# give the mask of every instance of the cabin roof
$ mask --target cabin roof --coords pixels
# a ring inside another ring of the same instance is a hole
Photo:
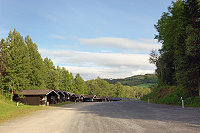
[[[52,92],[55,92],[58,96],[57,92],[53,91],[55,90],[47,89],[36,89],[32,90],[21,90],[20,92],[24,95],[47,95]],[[16,91],[15,94],[18,94]]]
[[[69,92],[67,92],[71,95],[70,96],[74,94],[75,93]]]
[[[58,90],[53,90],[59,94],[59,92],[64,96],[66,95],[62,92],[64,91]]]
[[[80,94],[76,94],[76,96],[77,96],[79,97],[84,95]]]
[[[76,94],[74,93],[70,93],[69,91],[70,96],[80,97]]]
[[[70,93],[66,91],[61,90],[64,94],[69,95],[70,95]]]
[[[106,97],[97,97],[94,99],[106,99]]]
[[[95,98],[97,96],[95,95],[83,95],[84,98]]]

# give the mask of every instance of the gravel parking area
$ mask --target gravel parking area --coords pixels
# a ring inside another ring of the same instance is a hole
[[[68,105],[64,105],[59,107],[52,107],[52,109],[44,110],[39,111],[29,116],[20,119],[14,120],[9,121],[0,125],[0,132],[3,133],[68,133],[131,133],[196,133],[200,132],[200,108],[186,108],[182,109],[181,107],[156,104],[147,104],[146,102],[138,101],[121,101],[119,102],[91,103],[80,103]]]

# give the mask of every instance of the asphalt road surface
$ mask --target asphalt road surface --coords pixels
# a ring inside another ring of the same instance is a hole
[[[200,108],[186,108],[182,109],[181,107],[155,104],[148,104],[144,102],[140,101],[122,101],[120,102],[94,103],[81,103],[66,105],[59,107],[53,107],[52,109],[44,110],[36,112],[29,116],[15,120],[11,120],[7,122],[0,125],[0,133],[200,133]]]

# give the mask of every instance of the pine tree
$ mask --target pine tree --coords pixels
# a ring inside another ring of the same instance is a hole
[[[59,75],[58,72],[53,63],[51,60],[52,59],[45,58],[44,60],[45,68],[47,75],[45,77],[45,85],[47,89],[59,89],[58,84],[59,86],[58,79]]]
[[[28,75],[29,75],[31,70],[30,65],[30,60],[27,46],[26,45],[23,38],[20,34],[21,33],[17,32],[14,28],[14,31],[9,33],[9,35],[6,41],[8,47],[6,51],[6,56],[7,64],[6,71],[7,73],[5,77],[6,81],[6,85],[9,90],[11,93],[11,101],[12,99],[13,91],[15,90],[19,91],[19,90],[28,88],[29,86],[30,80],[29,82]]]
[[[84,80],[82,78],[79,73],[77,75],[76,73],[75,82],[75,86],[76,88],[75,92],[81,94],[87,94],[87,87]]]
[[[6,57],[6,50],[7,46],[4,39],[3,38],[0,42],[0,85],[1,93],[3,96],[4,88],[4,78],[6,74],[6,66],[7,62]]]
[[[26,37],[25,38],[25,42],[28,48],[30,61],[30,66],[31,70],[29,74],[30,84],[30,88],[28,89],[43,89],[45,87],[44,80],[45,72],[44,63],[42,58],[39,52],[38,51],[37,45],[31,41],[33,40],[28,36]]]
[[[69,75],[70,79],[69,77],[70,81],[68,86],[68,90],[72,92],[76,91],[75,90],[75,80],[72,73],[70,71]]]

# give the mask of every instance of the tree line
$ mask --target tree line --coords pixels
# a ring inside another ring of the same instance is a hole
[[[136,86],[125,86],[118,82],[115,84],[110,84],[106,81],[105,80],[98,77],[97,79],[94,79],[86,81],[86,83],[88,87],[88,94],[94,94],[100,96],[113,97],[130,98],[138,98],[138,99],[145,95],[150,93],[151,91],[151,89],[146,87],[142,87],[140,88]]]
[[[52,89],[63,90],[77,94],[90,94],[99,96],[116,97],[126,97],[131,98],[135,97],[139,98],[145,93],[147,93],[151,90],[147,89],[140,89],[136,87],[132,87],[124,86],[119,82],[115,84],[110,84],[106,81],[100,78],[84,81],[80,74],[76,74],[74,78],[72,73],[67,70],[63,67],[55,66],[52,60],[47,57],[43,59],[38,51],[37,43],[36,45],[28,35],[24,38],[17,32],[15,28],[14,30],[9,32],[7,39],[1,39],[0,44],[0,84],[1,94],[8,96],[10,96],[12,101],[13,91],[19,91],[25,89]]]
[[[78,73],[74,78],[71,72],[67,71],[64,67],[58,67],[60,66],[55,67],[51,59],[47,58],[43,59],[38,51],[38,47],[32,40],[28,35],[24,39],[14,28],[14,31],[9,33],[7,39],[1,39],[0,44],[0,83],[1,93],[6,95],[10,94],[12,98],[13,91],[19,91],[23,89],[55,89],[68,90],[74,92],[80,92],[84,94],[84,90],[79,89],[84,85],[84,81]]]
[[[157,82],[157,76],[154,74],[147,74],[143,75],[137,75],[121,79],[103,79],[106,80],[108,83],[113,84],[117,84],[115,83],[119,82],[123,85],[128,86],[135,86],[143,84],[156,84]]]
[[[154,63],[157,67],[156,72],[158,79],[158,85],[161,86],[163,85],[176,86],[181,96],[188,97],[200,96],[200,0],[177,0],[176,2],[172,2],[172,5],[168,9],[168,11],[163,13],[161,17],[158,21],[155,27],[158,33],[155,37],[162,45],[162,48],[158,50],[152,50],[150,54],[150,60],[149,58],[150,63]]]

